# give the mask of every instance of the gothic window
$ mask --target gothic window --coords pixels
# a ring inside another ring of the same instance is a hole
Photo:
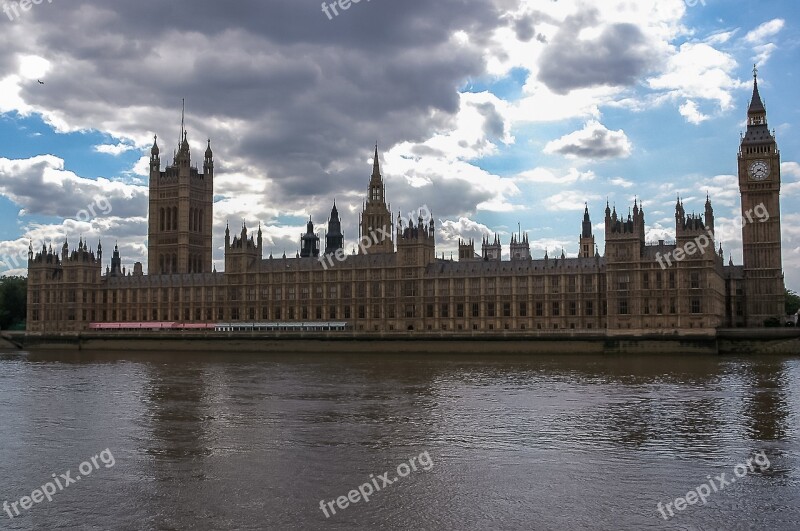
[[[173,225],[172,230],[178,230],[178,211],[177,207],[173,207],[172,212],[172,217]]]
[[[160,208],[160,230],[163,231],[165,230],[165,212],[164,208]]]

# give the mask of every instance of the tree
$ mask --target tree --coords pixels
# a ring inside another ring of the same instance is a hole
[[[800,308],[800,296],[796,293],[791,290],[786,289],[785,296],[785,305],[786,315],[792,315],[796,313]]]
[[[6,330],[13,327],[18,327],[24,324],[26,319],[27,299],[27,279],[24,277],[0,277],[0,329]]]

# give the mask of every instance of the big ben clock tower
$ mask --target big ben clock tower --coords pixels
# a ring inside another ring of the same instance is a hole
[[[784,316],[784,284],[781,253],[780,196],[780,155],[775,138],[768,128],[766,109],[760,96],[757,81],[757,71],[754,67],[754,90],[748,113],[747,131],[742,140],[738,156],[738,169],[743,221],[742,235],[747,321],[747,327],[762,327],[766,319]]]

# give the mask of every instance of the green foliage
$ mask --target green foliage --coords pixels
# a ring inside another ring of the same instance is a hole
[[[800,296],[796,293],[791,290],[786,289],[785,298],[785,303],[786,315],[792,315],[796,313],[800,308]]]
[[[27,279],[24,277],[0,277],[0,329],[5,330],[12,328],[18,328],[24,324],[26,318],[27,298]]]

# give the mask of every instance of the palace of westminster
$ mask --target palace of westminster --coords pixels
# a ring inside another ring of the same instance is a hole
[[[250,235],[244,226],[233,238],[226,227],[224,273],[212,270],[212,224],[214,164],[210,141],[204,157],[202,174],[192,163],[185,130],[171,166],[162,171],[158,142],[151,149],[149,188],[148,275],[139,262],[126,274],[116,247],[104,273],[102,245],[94,252],[82,240],[76,248],[29,250],[27,326],[29,332],[71,332],[87,330],[92,323],[175,322],[185,323],[246,322],[344,322],[355,332],[388,334],[412,331],[460,335],[541,335],[585,332],[610,335],[678,334],[714,334],[717,328],[764,326],[766,319],[783,316],[784,304],[780,216],[780,154],[755,80],[747,127],[737,155],[742,214],[758,206],[770,213],[768,219],[742,224],[743,265],[724,264],[722,251],[713,240],[714,212],[709,199],[702,215],[686,214],[679,198],[675,208],[676,242],[645,243],[645,211],[636,201],[627,217],[605,208],[605,248],[602,257],[597,250],[588,209],[584,212],[578,256],[532,258],[527,237],[512,236],[509,261],[503,261],[500,239],[484,239],[479,255],[472,241],[460,242],[458,261],[436,258],[434,220],[394,224],[387,206],[377,150],[358,236],[378,235],[369,248],[362,247],[357,254],[345,254],[341,223],[334,203],[322,251],[311,221],[301,240],[301,253],[296,258],[264,258],[261,229]],[[701,235],[708,235],[711,244],[691,254]],[[686,254],[664,267],[661,256]],[[336,254],[340,261],[320,261],[320,255]]]

